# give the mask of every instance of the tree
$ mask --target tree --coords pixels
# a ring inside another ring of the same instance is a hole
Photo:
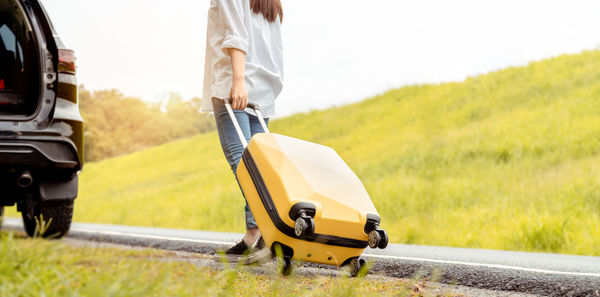
[[[150,104],[133,97],[126,97],[117,90],[105,90],[90,92],[82,85],[79,90],[79,99],[81,112],[85,122],[84,127],[86,161],[96,161],[107,158],[130,153],[146,148],[189,136],[214,130],[214,121],[211,116],[200,112],[200,99],[196,97],[186,102],[178,93],[171,93],[163,111],[158,104]]]

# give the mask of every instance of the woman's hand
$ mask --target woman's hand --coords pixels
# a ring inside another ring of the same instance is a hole
[[[244,110],[248,103],[248,94],[247,89],[245,83],[245,52],[241,50],[234,48],[229,48],[227,52],[231,58],[232,68],[233,73],[232,84],[230,94],[231,99],[232,97],[232,108],[240,110]]]
[[[235,79],[234,77],[231,89],[230,96],[232,100],[231,104],[232,108],[239,110],[244,110],[248,103],[248,94],[244,79]]]

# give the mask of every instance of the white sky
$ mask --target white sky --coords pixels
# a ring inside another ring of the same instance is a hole
[[[282,0],[284,7],[285,88],[277,103],[278,115],[283,115],[357,101],[392,88],[410,84],[462,80],[466,77],[565,53],[597,48],[600,44],[600,0],[499,0],[495,1],[475,0],[410,0]],[[77,52],[79,81],[91,90],[115,88],[127,95],[154,101],[165,99],[170,91],[180,92],[185,98],[202,95],[202,90],[206,19],[209,0],[42,0],[65,44]]]

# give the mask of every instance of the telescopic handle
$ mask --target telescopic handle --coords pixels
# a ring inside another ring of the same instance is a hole
[[[223,100],[228,113],[232,121],[237,134],[244,148],[248,147],[248,143],[240,127],[236,117],[231,106],[232,98],[228,98]],[[259,121],[265,133],[270,133],[270,132],[263,118],[258,105],[250,103],[246,106],[254,110]]]
[[[255,104],[248,102],[247,104],[247,108],[250,108],[254,110],[255,111],[260,109],[258,105],[256,104]],[[233,100],[232,98],[228,98],[223,101],[226,103],[227,103],[231,104]]]

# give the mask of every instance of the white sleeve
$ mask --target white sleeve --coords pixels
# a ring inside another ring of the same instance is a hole
[[[221,49],[224,51],[229,48],[235,48],[243,51],[247,54],[249,45],[249,37],[247,29],[245,25],[245,9],[244,2],[249,0],[218,0],[219,25],[219,29],[224,36],[224,40]]]

